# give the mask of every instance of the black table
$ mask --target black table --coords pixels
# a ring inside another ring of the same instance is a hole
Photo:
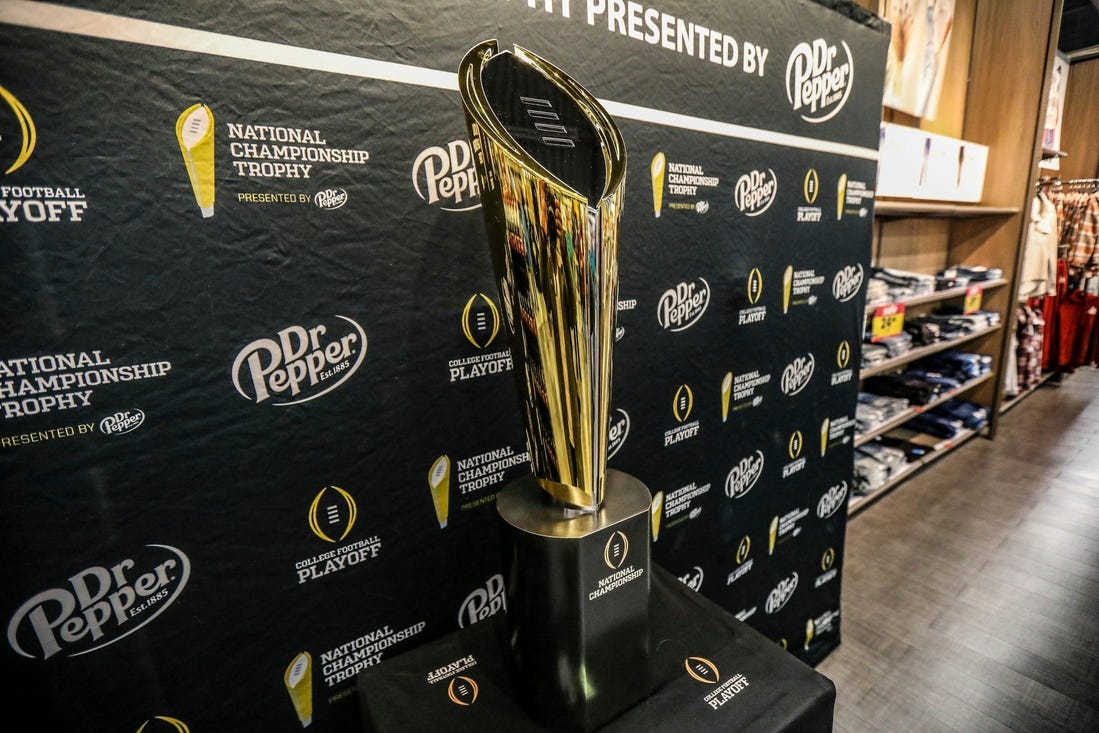
[[[707,599],[683,585],[669,573],[654,564],[652,576],[652,694],[603,728],[598,733],[635,733],[643,731],[750,733],[827,733],[831,732],[836,689],[831,681]],[[363,671],[356,679],[367,733],[454,733],[494,731],[541,732],[548,730],[531,722],[513,700],[502,639],[504,620],[500,614]]]

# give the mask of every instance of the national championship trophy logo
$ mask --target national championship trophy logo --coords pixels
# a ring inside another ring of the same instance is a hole
[[[663,196],[666,168],[666,155],[662,152],[658,152],[654,156],[651,162],[650,167],[653,201],[654,214],[656,218],[660,217],[662,208]]]
[[[511,482],[496,498],[506,552],[509,657],[520,703],[535,721],[592,731],[649,695],[649,571],[653,509],[650,491],[635,477],[607,468],[613,343],[618,293],[618,230],[625,188],[626,150],[617,126],[593,95],[560,69],[525,49],[501,50],[493,39],[472,47],[459,64],[458,79],[478,180],[489,248],[515,366],[515,376],[533,472]],[[654,214],[660,215],[666,161],[659,153],[651,162]],[[577,578],[594,579],[577,589]]]
[[[440,529],[447,527],[449,508],[450,478],[451,464],[448,455],[441,455],[436,459],[428,473],[428,482],[433,504]]]
[[[313,711],[312,668],[312,656],[307,652],[303,651],[293,659],[284,674],[284,683],[293,705],[295,711],[303,727],[307,727],[312,723]]]
[[[214,120],[212,111],[206,104],[196,103],[184,111],[176,121],[176,136],[196,201],[204,219],[214,216],[215,181]]]

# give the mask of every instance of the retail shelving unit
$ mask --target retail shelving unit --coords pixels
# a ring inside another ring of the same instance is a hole
[[[990,149],[981,204],[878,199],[875,203],[874,265],[931,274],[954,265],[998,267],[1004,273],[1001,280],[984,283],[981,309],[1000,313],[1000,325],[965,337],[966,349],[993,357],[993,371],[941,399],[959,396],[988,408],[989,424],[981,430],[961,433],[911,464],[870,495],[851,498],[848,514],[855,514],[959,446],[979,435],[994,439],[998,420],[1004,407],[1003,377],[1009,356],[1009,335],[1015,331],[1015,291],[1027,232],[1029,207],[1040,160],[1060,152],[1044,150],[1041,137],[1050,73],[1056,49],[1063,0],[956,0],[949,57],[944,72],[942,91],[935,119],[920,119],[886,107],[883,120],[986,145]],[[920,348],[862,371],[859,378],[890,371],[936,351],[962,345],[962,340]],[[870,433],[854,437],[857,446],[898,429],[929,406],[906,411]],[[929,308],[942,300],[965,296],[962,288],[905,301],[906,315]],[[885,16],[887,0],[857,0],[865,7]],[[1004,64],[1010,53],[1010,74]],[[1010,51],[1003,43],[1010,37]]]
[[[961,396],[994,377],[991,372],[967,382],[954,389],[940,395],[924,405],[913,405],[866,432],[856,434],[854,441],[856,448],[904,424],[918,415],[950,400]]]
[[[953,438],[943,439],[930,448],[927,454],[914,461],[910,461],[900,470],[889,478],[883,485],[864,495],[855,495],[849,500],[848,509],[849,517],[858,513],[899,486],[907,479],[965,443],[983,433],[983,429],[979,430],[963,429]]]
[[[902,355],[888,359],[860,370],[860,379],[889,372],[909,364],[924,357],[960,346],[994,332],[1000,330],[1001,326],[997,325],[984,328],[965,335],[964,336],[914,348]]]
[[[898,299],[889,303],[882,303],[870,304],[866,306],[866,315],[872,315],[879,305],[896,304],[902,304],[907,307],[917,305],[938,302],[966,295],[970,286],[964,286],[955,288],[940,290],[925,294]],[[986,291],[1005,286],[1008,282],[1004,277],[973,284],[982,286],[982,290]]]

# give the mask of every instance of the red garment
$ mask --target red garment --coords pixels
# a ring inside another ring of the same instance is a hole
[[[1063,260],[1057,261],[1056,295],[1029,299],[1028,304],[1040,310],[1045,325],[1042,349],[1042,372],[1053,370],[1058,366],[1056,362],[1057,346],[1059,339],[1058,312],[1058,303],[1068,290],[1068,270],[1067,263]]]
[[[1063,368],[1074,368],[1092,363],[1097,351],[1094,346],[1096,325],[1099,314],[1099,296],[1092,295],[1079,291],[1075,291],[1059,299],[1057,315],[1057,332],[1056,365]]]

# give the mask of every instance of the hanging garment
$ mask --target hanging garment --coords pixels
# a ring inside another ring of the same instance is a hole
[[[1016,336],[1017,341],[1016,358],[1018,389],[1023,390],[1035,387],[1041,382],[1042,366],[1042,348],[1044,321],[1037,310],[1024,305],[1018,309]]]
[[[1005,370],[1004,383],[1004,393],[1006,397],[1012,398],[1018,395],[1020,391],[1018,380],[1017,359],[1018,339],[1013,333],[1010,338],[1009,347],[1009,354]]]
[[[1024,247],[1024,257],[1019,279],[1018,296],[1020,300],[1045,295],[1056,294],[1056,284],[1059,232],[1056,206],[1044,192],[1039,192],[1034,198],[1031,205],[1027,237]]]
[[[1055,353],[1057,366],[1068,369],[1072,369],[1094,363],[1096,349],[1094,346],[1096,325],[1099,320],[1099,296],[1092,295],[1076,289],[1059,299],[1057,317],[1058,321],[1057,348]]]
[[[1069,267],[1070,281],[1078,284],[1082,279],[1099,275],[1099,253],[1096,248],[1099,241],[1099,194],[1094,191],[1086,192],[1070,191],[1063,194],[1063,220],[1061,224],[1061,244],[1066,247],[1066,258]]]

